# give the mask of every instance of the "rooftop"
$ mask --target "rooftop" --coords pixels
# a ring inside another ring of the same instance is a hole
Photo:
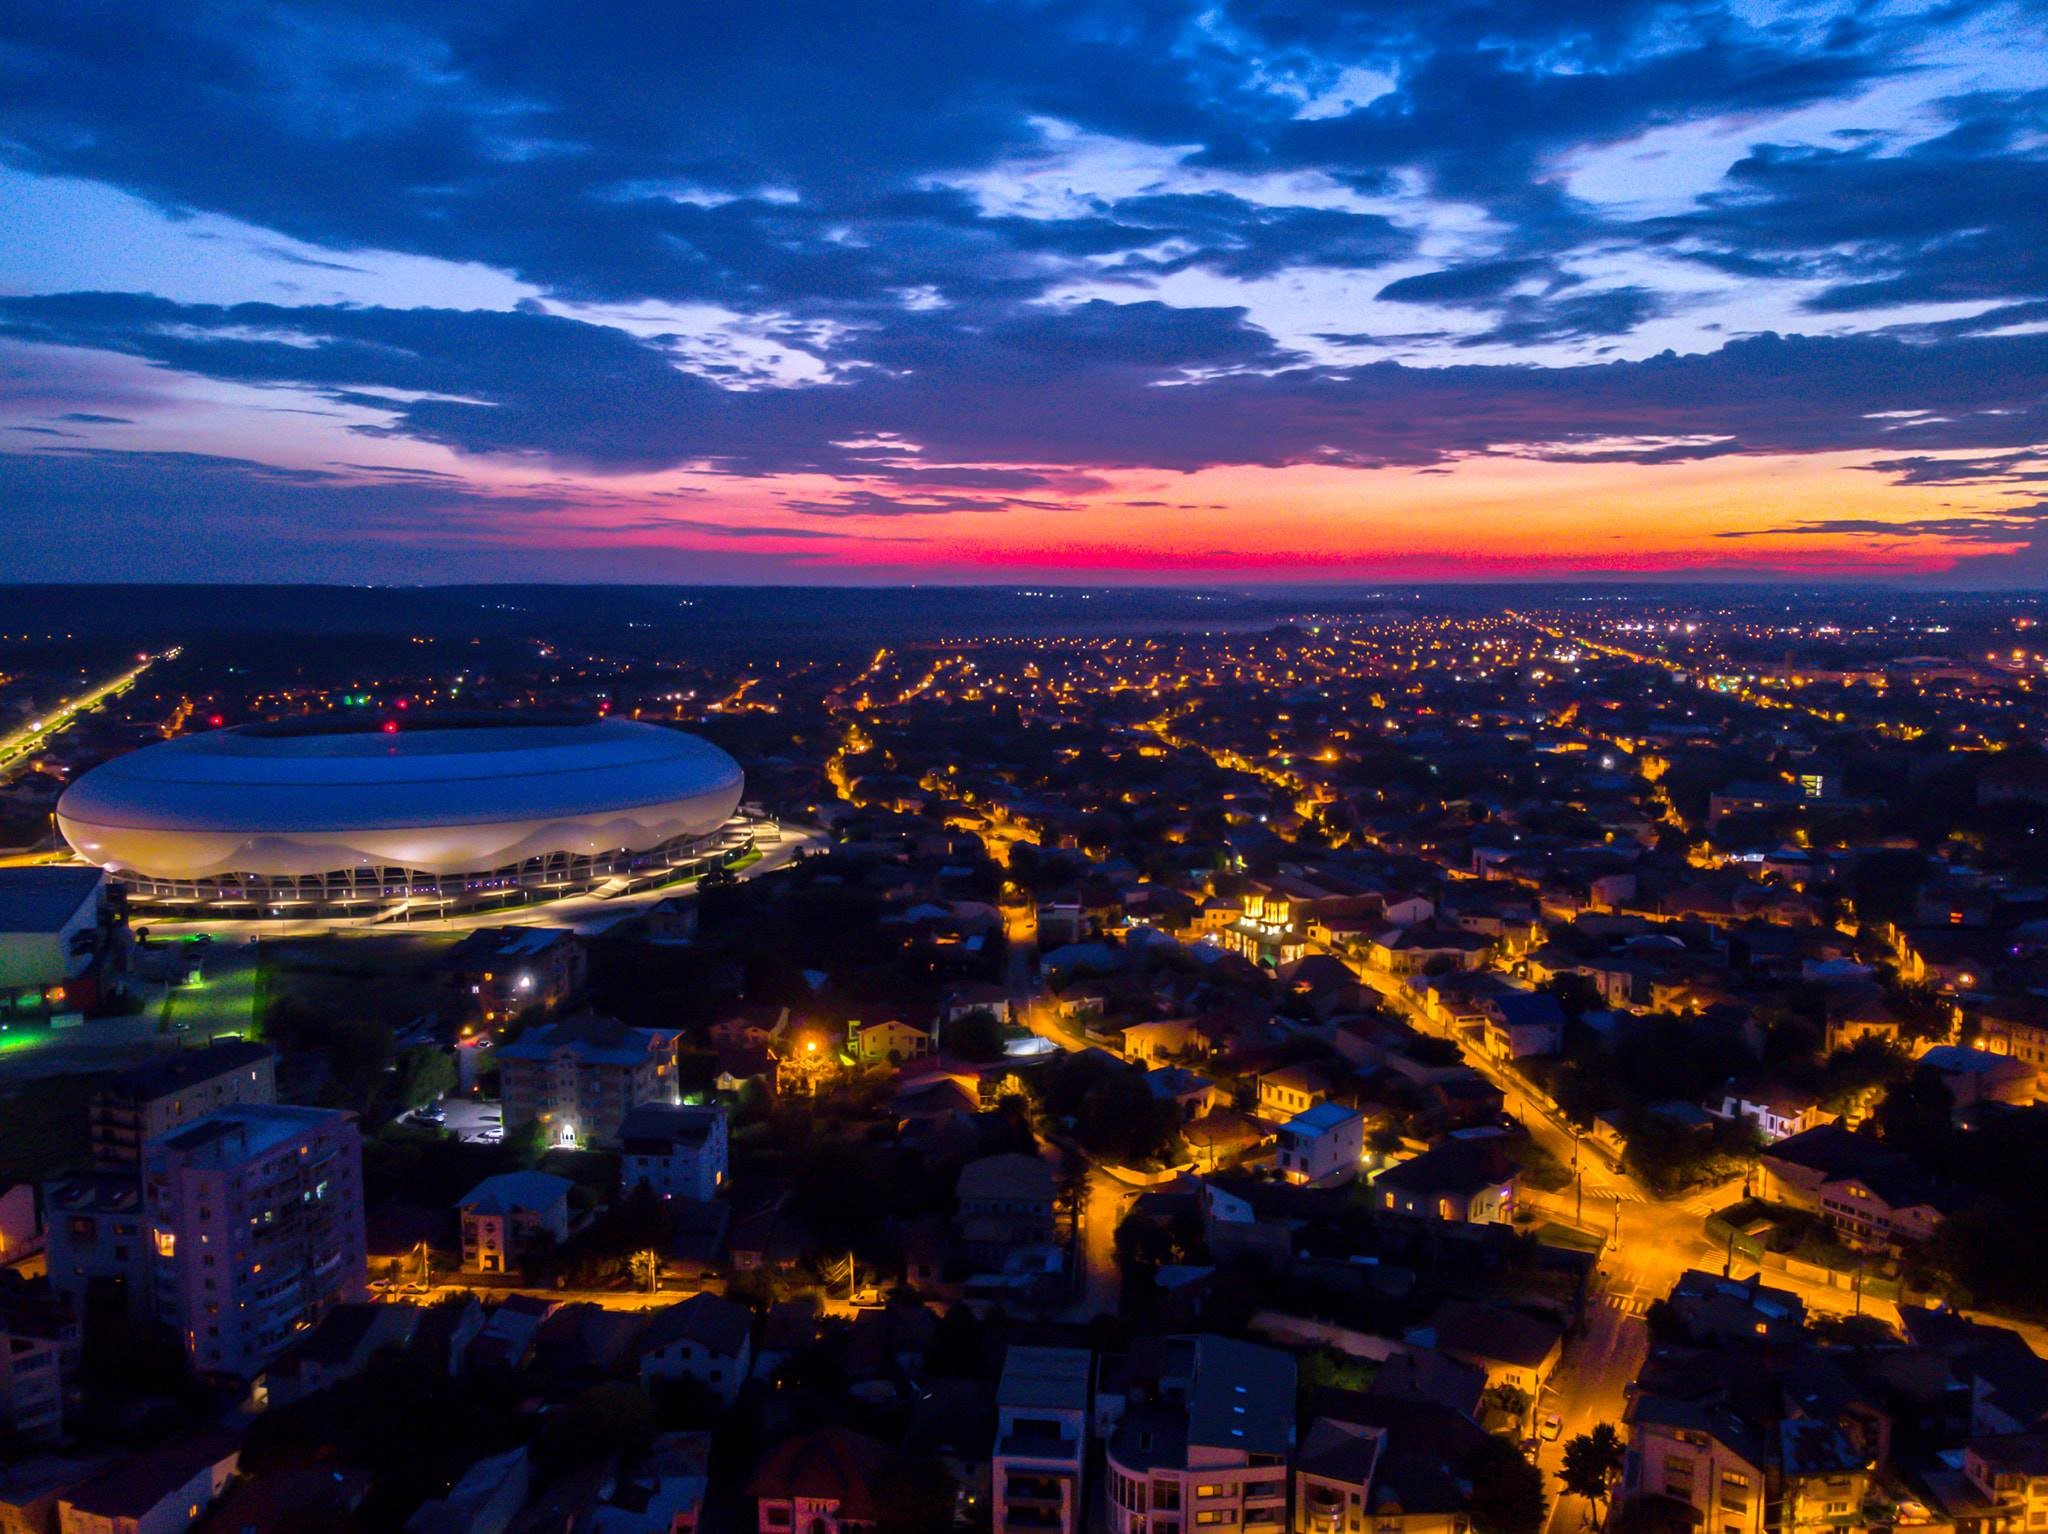
[[[70,865],[0,868],[0,932],[53,934],[64,928],[87,901],[94,898],[105,881],[105,872],[97,867]]]
[[[173,1152],[186,1165],[224,1169],[234,1167],[312,1134],[326,1131],[352,1118],[346,1111],[275,1104],[242,1104],[214,1110],[190,1124],[149,1142],[150,1147],[162,1147]]]
[[[1238,1449],[1253,1454],[1284,1454],[1293,1446],[1296,1367],[1293,1356],[1282,1350],[1205,1334],[1195,1340],[1194,1380],[1188,1403],[1188,1439],[1192,1445]]]
[[[247,1067],[272,1056],[268,1046],[248,1040],[228,1040],[200,1048],[183,1050],[119,1071],[108,1077],[100,1091],[148,1100],[171,1095],[192,1086]]]
[[[1085,1349],[1027,1346],[1011,1346],[1007,1352],[996,1397],[999,1407],[1028,1407],[1085,1411],[1088,1403],[1093,1354]]]
[[[504,1214],[547,1211],[566,1199],[575,1185],[568,1179],[544,1172],[528,1170],[494,1175],[478,1183],[458,1204],[463,1211],[484,1214]]]

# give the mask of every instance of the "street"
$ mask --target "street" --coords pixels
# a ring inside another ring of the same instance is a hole
[[[0,770],[11,768],[37,752],[51,737],[69,727],[79,715],[96,707],[109,697],[126,690],[158,659],[171,659],[180,652],[175,648],[160,657],[146,657],[132,669],[60,704],[48,713],[0,739]]]
[[[1648,1334],[1638,1307],[1648,1303],[1637,1293],[1597,1296],[1589,1309],[1585,1331],[1570,1338],[1559,1369],[1537,1403],[1537,1413],[1556,1412],[1563,1424],[1557,1440],[1540,1444],[1537,1462],[1544,1473],[1547,1491],[1554,1499],[1548,1527],[1555,1534],[1580,1527],[1591,1511],[1584,1499],[1563,1495],[1557,1479],[1567,1441],[1604,1421],[1620,1425],[1628,1390],[1647,1354]]]

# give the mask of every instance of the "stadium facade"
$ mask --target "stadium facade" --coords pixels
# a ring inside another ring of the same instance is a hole
[[[655,886],[743,852],[752,838],[735,817],[745,782],[737,761],[702,739],[651,724],[550,715],[431,717],[369,728],[307,720],[250,725],[181,737],[115,758],[85,774],[64,793],[57,807],[58,828],[78,855],[109,870],[136,913],[213,918],[295,918],[407,912],[441,915],[592,892],[618,893]]]

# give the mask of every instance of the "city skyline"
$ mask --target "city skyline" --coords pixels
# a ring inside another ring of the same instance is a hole
[[[2025,585],[2041,579],[2048,454],[2048,24],[2035,6],[1676,6],[1587,4],[1334,8],[1310,5],[794,8],[714,18],[633,8],[477,18],[430,8],[18,15],[0,52],[0,186],[13,230],[0,250],[0,512],[12,580],[1284,583],[1624,577]]]

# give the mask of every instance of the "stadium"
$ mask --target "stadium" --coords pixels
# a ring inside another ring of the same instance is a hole
[[[545,715],[435,717],[369,728],[310,720],[248,725],[173,739],[112,759],[78,778],[57,803],[58,828],[78,856],[109,869],[134,911],[192,918],[293,918],[414,913],[437,916],[585,893],[614,894],[658,886],[743,852],[751,840],[745,823],[732,820],[743,790],[743,771],[729,755],[702,739],[646,723]]]

